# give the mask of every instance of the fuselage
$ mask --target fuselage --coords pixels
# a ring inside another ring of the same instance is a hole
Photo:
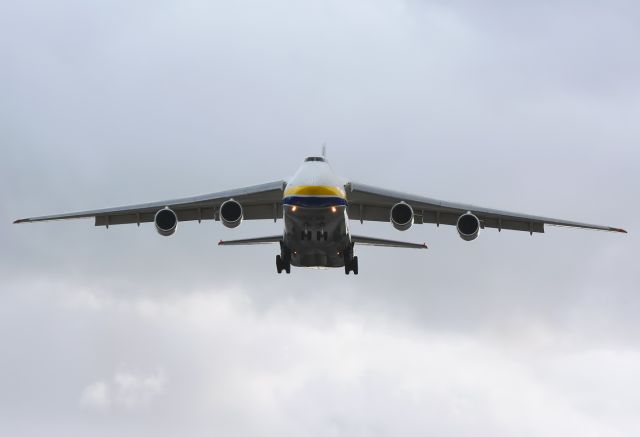
[[[336,175],[323,157],[312,157],[307,159],[287,184],[283,197],[284,237],[283,245],[291,252],[291,264],[295,266],[316,267],[342,267],[345,263],[345,252],[352,249],[348,227],[347,206],[344,180]]]

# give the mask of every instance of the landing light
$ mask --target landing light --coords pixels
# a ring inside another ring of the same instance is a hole
[[[337,212],[337,208],[334,206],[332,206],[331,209],[332,212],[335,213]]]
[[[297,206],[292,206],[291,211],[294,212],[297,210]]]

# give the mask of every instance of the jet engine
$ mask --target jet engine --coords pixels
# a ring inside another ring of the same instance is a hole
[[[231,199],[224,202],[220,207],[219,217],[224,226],[228,228],[233,228],[237,227],[241,224],[243,217],[243,209],[240,203],[232,199]]]
[[[412,207],[408,204],[404,202],[399,202],[392,207],[390,213],[390,220],[392,224],[397,230],[404,231],[408,230],[412,226],[414,222],[414,212]]]
[[[155,214],[154,219],[154,223],[157,231],[160,235],[165,236],[169,236],[175,233],[177,226],[178,218],[175,212],[167,207],[160,210]]]
[[[456,224],[456,228],[460,237],[466,241],[471,241],[477,238],[479,234],[480,226],[480,220],[475,215],[470,212],[467,212],[459,217]]]

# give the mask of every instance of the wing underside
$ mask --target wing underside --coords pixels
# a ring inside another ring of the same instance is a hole
[[[499,230],[505,229],[539,233],[543,233],[546,225],[572,227],[626,233],[623,229],[611,227],[511,212],[465,204],[445,201],[379,188],[353,182],[346,184],[346,189],[349,205],[348,214],[351,219],[363,221],[389,221],[391,207],[402,200],[412,206],[415,214],[415,223],[419,224],[432,223],[438,225],[456,225],[457,221],[461,214],[468,212],[475,214],[480,220],[482,228],[495,228]]]
[[[112,208],[84,211],[72,213],[33,217],[17,220],[13,223],[23,223],[44,221],[89,218],[94,218],[96,226],[108,226],[113,225],[152,222],[157,211],[166,207],[170,208],[176,212],[179,221],[204,220],[218,220],[218,209],[223,202],[232,198],[241,203],[243,208],[244,218],[248,220],[261,219],[271,219],[275,220],[282,217],[282,195],[285,181],[275,181],[269,183],[257,185],[198,196],[176,199]]]

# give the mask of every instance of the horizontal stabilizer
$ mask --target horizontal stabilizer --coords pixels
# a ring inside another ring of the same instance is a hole
[[[282,241],[283,239],[282,235],[275,236],[271,236],[254,238],[233,240],[224,241],[222,240],[217,244],[221,245],[252,245],[259,244],[278,243]]]
[[[391,240],[369,237],[359,236],[355,235],[351,235],[351,241],[356,244],[389,247],[409,248],[422,249],[427,249],[426,243],[414,243]]]

